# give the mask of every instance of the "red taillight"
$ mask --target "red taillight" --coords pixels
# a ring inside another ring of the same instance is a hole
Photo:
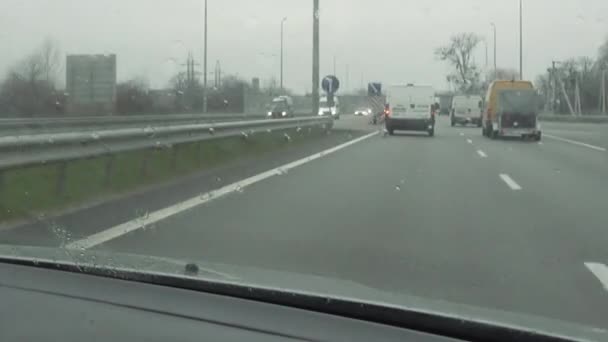
[[[385,116],[390,117],[391,113],[392,112],[388,109],[384,109],[386,110],[384,112]]]

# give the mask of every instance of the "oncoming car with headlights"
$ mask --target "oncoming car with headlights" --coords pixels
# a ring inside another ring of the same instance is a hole
[[[294,115],[293,105],[293,101],[291,97],[287,96],[279,96],[274,99],[270,105],[270,108],[266,115],[270,118],[284,118],[293,117]]]

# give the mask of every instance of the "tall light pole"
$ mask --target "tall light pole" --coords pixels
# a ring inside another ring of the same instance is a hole
[[[320,59],[319,36],[319,19],[320,15],[319,10],[319,0],[313,0],[313,59],[312,82],[312,90],[313,110],[312,114],[316,116],[318,114],[319,106],[319,85],[320,81],[319,70]]]
[[[204,63],[203,70],[204,68],[203,75],[203,112],[207,114],[207,37],[208,23],[207,0],[205,0],[204,5],[204,58],[203,65]]]
[[[337,71],[336,66],[337,60],[335,54],[333,57],[333,75],[336,76]]]
[[[494,79],[498,78],[497,77],[497,31],[495,23],[491,23],[492,28],[493,26],[494,44],[494,51],[493,55],[494,63]]]
[[[281,91],[284,89],[283,84],[283,70],[284,65],[283,61],[284,59],[283,55],[284,45],[284,24],[288,18],[284,17],[281,22],[281,41],[280,62],[280,87]]]
[[[519,70],[520,76],[520,80],[523,80],[523,10],[522,5],[523,7],[523,1],[521,0],[519,2],[519,16],[520,36],[520,72]]]

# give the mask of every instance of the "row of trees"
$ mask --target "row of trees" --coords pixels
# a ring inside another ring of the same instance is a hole
[[[47,38],[37,49],[11,67],[0,83],[0,117],[25,117],[65,115],[69,94],[59,87],[59,78],[63,76],[62,54],[56,42]],[[116,103],[115,112],[120,115],[153,113],[169,113],[200,112],[203,108],[203,85],[197,77],[188,77],[185,72],[180,72],[168,81],[167,88],[162,90],[151,90],[145,77],[136,78],[118,83],[116,87]],[[208,110],[215,112],[243,112],[245,93],[250,86],[247,82],[235,76],[225,75],[221,81],[221,86],[208,88]]]
[[[596,58],[586,57],[572,58],[557,64],[555,71],[551,68],[545,73],[536,78],[535,84],[547,107],[556,106],[555,110],[561,113],[565,113],[569,111],[561,86],[562,82],[566,93],[571,102],[575,97],[576,89],[578,84],[582,111],[586,113],[597,113],[600,104],[601,90],[601,80],[604,70],[608,69],[608,38],[601,47]],[[434,54],[439,60],[447,62],[452,68],[452,72],[447,75],[446,79],[458,93],[483,93],[491,81],[497,79],[519,79],[519,74],[516,70],[508,69],[500,69],[487,72],[486,76],[474,62],[473,55],[478,45],[482,42],[482,38],[474,33],[462,33],[452,36],[449,43],[436,49]],[[556,100],[554,104],[550,103],[552,99]]]
[[[29,117],[42,114],[54,114],[63,112],[66,93],[57,89],[57,81],[61,66],[61,55],[56,43],[50,39],[46,39],[40,47],[10,68],[5,78],[0,84],[0,113],[7,116],[24,116]]]
[[[546,72],[538,76],[534,82],[539,92],[546,101],[548,107],[553,109],[559,113],[570,113],[570,109],[564,96],[567,96],[572,105],[577,94],[577,84],[580,98],[581,109],[583,113],[595,114],[599,113],[601,106],[600,102],[601,96],[602,87],[602,79],[605,70],[608,70],[608,38],[600,48],[596,57],[575,57],[556,63],[556,68],[549,67]],[[553,99],[555,102],[551,103]]]

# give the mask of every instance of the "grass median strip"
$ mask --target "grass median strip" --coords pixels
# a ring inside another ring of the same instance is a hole
[[[0,171],[0,223],[31,218],[46,212],[60,212],[64,209],[111,195],[127,193],[142,187],[168,181],[200,171],[212,168],[242,157],[253,157],[312,139],[317,139],[325,136],[325,130],[320,127],[310,129],[295,129],[266,132],[173,145],[159,143],[155,148],[120,153],[66,162],[48,163],[23,168]]]

